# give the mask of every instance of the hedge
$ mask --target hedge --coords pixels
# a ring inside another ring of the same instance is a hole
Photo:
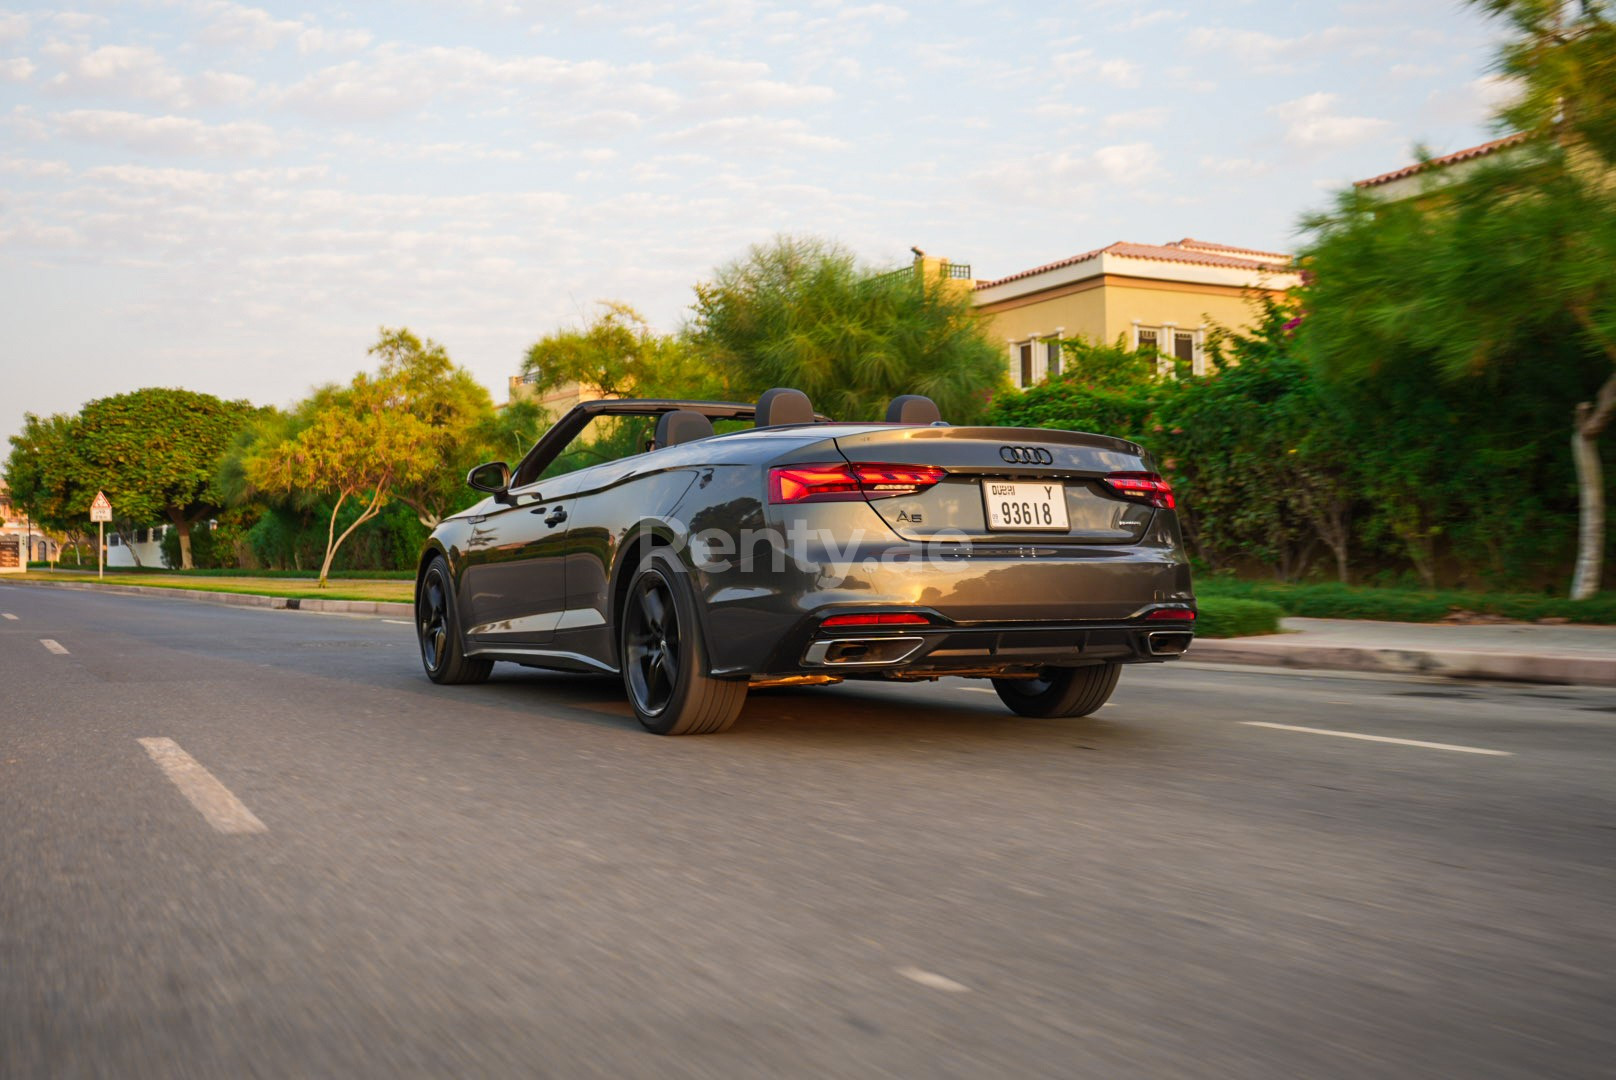
[[[1196,636],[1206,638],[1225,638],[1279,633],[1279,619],[1285,614],[1278,605],[1260,600],[1204,596],[1198,593],[1197,602],[1198,616],[1195,625]]]
[[[1470,592],[1457,590],[1429,591],[1406,589],[1345,586],[1335,583],[1285,585],[1220,578],[1200,578],[1196,583],[1196,594],[1203,604],[1214,599],[1255,599],[1278,605],[1286,616],[1419,622],[1438,622],[1458,610],[1524,621],[1552,618],[1591,624],[1616,624],[1616,594],[1606,593],[1584,601],[1539,594]]]

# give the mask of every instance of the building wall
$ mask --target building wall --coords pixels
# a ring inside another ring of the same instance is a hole
[[[1107,333],[1106,299],[1103,279],[1096,278],[1029,296],[982,307],[980,311],[989,318],[989,333],[992,340],[1009,342],[1060,335],[1065,338],[1085,337],[1094,340],[1109,340]]]
[[[1150,326],[1175,325],[1182,329],[1209,328],[1214,324],[1243,330],[1254,322],[1254,299],[1251,291],[1231,287],[1153,282],[1117,278],[1109,280],[1105,290],[1106,308],[1105,340],[1114,341],[1121,334],[1131,342],[1134,323]]]
[[[1207,338],[1214,324],[1242,331],[1252,326],[1257,316],[1256,297],[1264,294],[1278,299],[1280,291],[1198,283],[1182,283],[1114,275],[1105,275],[985,306],[979,310],[989,318],[989,337],[1005,343],[1012,382],[1021,385],[1019,346],[1029,341],[1082,338],[1105,345],[1121,340],[1126,347],[1138,348],[1141,330],[1157,335],[1157,348],[1165,354],[1174,354],[1174,335],[1187,332],[1193,340],[1191,362],[1197,372],[1204,370]],[[1040,355],[1032,370],[1036,382],[1047,372],[1047,360]]]
[[[163,568],[161,542],[170,526],[157,526],[149,530],[150,539],[133,544],[134,552],[109,528],[106,537],[108,546],[106,556],[106,567],[132,567],[136,565],[134,555],[138,554],[141,566],[147,568]]]
[[[544,409],[552,422],[584,400],[592,400],[606,396],[593,387],[589,387],[574,381],[555,387],[540,396],[535,392],[533,384],[525,381],[522,376],[509,376],[508,401],[536,400]]]
[[[6,565],[0,568],[7,572],[22,572],[27,561],[47,561],[56,557],[60,547],[59,543],[45,534],[38,526],[30,523],[27,517],[16,510],[3,481],[0,481],[0,537],[4,537],[7,550]]]

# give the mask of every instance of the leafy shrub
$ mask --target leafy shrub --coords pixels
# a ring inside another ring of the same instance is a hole
[[[1284,613],[1278,605],[1259,600],[1197,596],[1198,615],[1195,626],[1196,636],[1206,638],[1226,638],[1279,633],[1279,619]]]
[[[1344,586],[1334,583],[1291,585],[1216,578],[1199,580],[1196,591],[1202,604],[1240,599],[1266,601],[1280,607],[1285,615],[1318,618],[1366,619],[1411,622],[1436,622],[1459,610],[1526,621],[1553,618],[1588,624],[1616,624],[1616,597],[1605,595],[1582,601],[1540,594],[1492,593],[1451,590],[1434,591]]]

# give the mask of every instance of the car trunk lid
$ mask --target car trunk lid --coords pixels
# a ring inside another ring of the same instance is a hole
[[[1153,472],[1155,466],[1141,446],[1112,437],[1047,429],[979,427],[909,427],[891,426],[836,437],[837,448],[849,462],[933,466],[946,470],[944,480],[916,493],[871,499],[870,506],[904,539],[922,541],[947,537],[980,543],[1123,544],[1141,540],[1155,511],[1148,501],[1123,495],[1104,482],[1109,475]]]

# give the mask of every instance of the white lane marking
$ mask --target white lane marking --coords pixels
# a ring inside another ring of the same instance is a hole
[[[1482,748],[1341,731],[1258,721],[1243,721],[1242,725],[1316,734],[1359,740],[1492,756],[1513,756],[1513,752]]]
[[[138,738],[140,743],[152,759],[216,831],[229,834],[261,833],[268,828],[227,788],[170,738]]]
[[[10,613],[0,613],[0,618],[4,618],[6,620],[15,621],[19,620],[17,615]]]
[[[41,644],[49,651],[58,655],[67,655],[69,650],[56,641],[51,639],[40,639]]]
[[[942,975],[913,967],[901,967],[895,969],[897,973],[913,981],[929,988],[956,993],[969,992],[970,988],[954,980]]]
[[[414,624],[412,622],[405,620],[384,619],[383,622],[395,625],[400,625],[409,626]]]

